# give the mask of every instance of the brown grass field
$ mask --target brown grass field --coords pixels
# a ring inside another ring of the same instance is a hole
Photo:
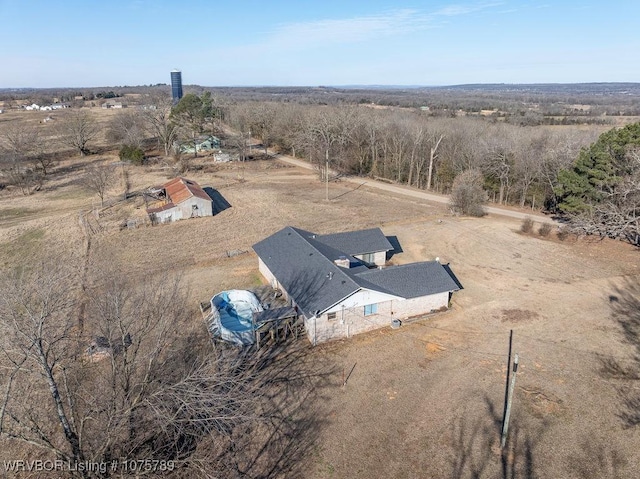
[[[288,224],[323,233],[380,226],[386,235],[396,235],[404,251],[392,257],[397,264],[439,258],[453,269],[465,289],[455,294],[451,311],[419,319],[396,330],[386,329],[313,348],[303,338],[300,343],[315,371],[300,394],[306,394],[305,407],[291,412],[293,420],[306,421],[299,439],[302,459],[287,477],[330,478],[471,478],[519,477],[560,478],[633,478],[640,469],[640,430],[626,427],[621,416],[627,411],[620,391],[634,386],[630,381],[602,373],[604,361],[612,358],[631,365],[634,349],[625,343],[609,306],[617,290],[637,281],[640,274],[638,251],[619,242],[569,238],[564,241],[519,233],[520,222],[497,216],[474,219],[451,216],[446,207],[341,182],[330,184],[330,202],[324,199],[324,187],[313,173],[270,160],[216,166],[206,157],[186,176],[219,191],[231,206],[215,217],[181,221],[170,225],[120,230],[119,225],[128,218],[144,216],[144,206],[139,198],[117,203],[123,188],[117,183],[108,194],[109,205],[93,223],[89,262],[113,261],[139,280],[167,271],[185,276],[194,305],[227,288],[250,288],[262,282],[251,245]],[[16,190],[0,191],[0,264],[9,269],[42,250],[63,247],[84,256],[85,243],[79,215],[99,209],[99,198],[80,185],[81,168],[90,163],[117,161],[113,152],[62,161],[39,193],[24,197]],[[514,351],[520,356],[509,440],[509,453],[501,457],[499,443],[510,329],[514,331]],[[128,167],[134,190],[161,183],[174,174],[169,160],[160,159],[146,167]],[[246,252],[229,258],[228,252]],[[202,322],[197,312],[193,322]]]

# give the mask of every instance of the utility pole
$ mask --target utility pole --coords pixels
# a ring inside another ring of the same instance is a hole
[[[508,431],[512,400],[515,387],[517,369],[519,360],[517,352],[515,355],[513,366],[513,375],[511,381],[510,387],[509,387],[507,404],[504,418],[503,423],[502,435],[501,440],[501,448],[504,449],[506,442]]]
[[[325,200],[328,201],[329,199],[328,193],[329,181],[329,160],[328,149],[326,149],[326,157],[325,178],[325,182],[326,186],[325,191],[326,189]]]
[[[506,373],[505,390],[503,412],[503,426],[504,424],[504,419],[506,415],[506,411],[507,407],[509,390],[512,357],[513,329],[510,330],[509,341],[508,356]]]

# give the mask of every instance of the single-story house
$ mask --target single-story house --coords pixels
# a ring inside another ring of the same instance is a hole
[[[152,194],[158,201],[146,210],[153,223],[166,223],[182,219],[207,216],[213,216],[213,203],[212,199],[195,181],[180,177],[178,177],[161,186],[152,189]]]
[[[208,136],[199,138],[194,141],[189,141],[185,142],[178,146],[179,151],[182,153],[191,153],[209,151],[220,148],[221,144],[221,140],[214,136]]]
[[[321,235],[293,227],[286,227],[252,246],[258,257],[259,270],[272,287],[279,289],[303,318],[309,340],[315,344],[391,325],[396,321],[447,309],[453,292],[461,288],[447,268],[437,261],[428,261],[396,266],[385,266],[386,254],[394,248],[379,228],[335,234]]]
[[[105,109],[120,109],[125,108],[128,106],[126,104],[113,100],[108,100],[102,104],[102,108]]]

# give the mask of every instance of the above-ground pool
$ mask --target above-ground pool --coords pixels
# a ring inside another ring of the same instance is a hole
[[[255,340],[253,316],[253,312],[262,312],[263,308],[255,294],[245,290],[231,290],[224,291],[214,296],[211,300],[211,307],[215,323],[219,330],[222,339],[242,345],[246,345],[253,344]]]

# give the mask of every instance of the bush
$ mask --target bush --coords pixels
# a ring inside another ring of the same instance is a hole
[[[533,230],[534,223],[532,219],[529,217],[525,217],[522,222],[521,227],[520,229],[522,233],[531,233]]]
[[[483,206],[487,199],[487,194],[482,187],[484,179],[481,172],[477,170],[469,170],[459,174],[454,180],[450,200],[451,206],[454,212],[465,215],[480,217],[486,215]]]
[[[547,223],[543,223],[540,227],[538,231],[539,235],[545,237],[549,235],[552,230],[553,226],[551,224]]]
[[[565,241],[563,240],[567,239],[570,234],[570,233],[566,228],[560,227],[558,231],[557,236],[560,241]]]
[[[140,166],[144,164],[145,156],[143,150],[138,147],[127,145],[123,145],[120,150],[119,157],[121,161],[128,161],[133,164]]]

